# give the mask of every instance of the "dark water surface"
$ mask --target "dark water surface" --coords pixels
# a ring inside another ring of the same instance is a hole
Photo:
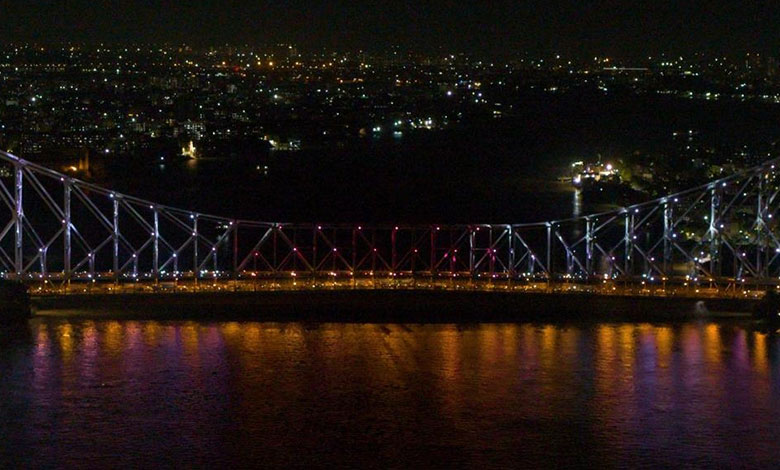
[[[551,467],[587,465],[593,467],[774,467],[780,458],[780,337],[758,333],[731,323],[545,325],[537,324],[421,325],[172,322],[50,319],[35,319],[26,327],[0,332],[0,467],[64,467],[267,466],[454,467]]]
[[[470,120],[440,132],[408,134],[402,139],[353,139],[341,146],[331,143],[297,152],[281,152],[249,158],[159,163],[153,155],[145,155],[139,164],[124,159],[112,160],[99,182],[112,189],[170,205],[230,217],[279,222],[342,223],[518,223],[560,219],[608,209],[600,201],[577,200],[570,185],[556,183],[556,177],[568,174],[572,161],[600,158],[613,164],[636,152],[688,159],[672,137],[674,132],[694,130],[697,144],[715,148],[721,158],[746,145],[752,150],[780,139],[780,107],[748,102],[686,100],[660,95],[610,94],[579,92],[557,95],[533,92],[518,98],[520,102],[505,119]],[[614,199],[613,205],[626,204]]]

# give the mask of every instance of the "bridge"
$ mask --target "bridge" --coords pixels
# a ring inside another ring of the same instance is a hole
[[[135,289],[162,290],[366,287],[473,288],[594,290],[668,295],[675,292],[698,292],[725,295],[762,291],[780,284],[780,236],[778,224],[778,160],[769,161],[750,169],[672,195],[602,213],[548,222],[445,225],[300,224],[234,219],[163,205],[86,182],[0,151],[0,276],[26,282],[40,293],[127,291]]]

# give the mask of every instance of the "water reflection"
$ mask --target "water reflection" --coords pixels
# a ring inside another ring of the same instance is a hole
[[[706,462],[715,465],[768,465],[780,456],[775,430],[780,429],[780,403],[777,354],[780,339],[730,324],[603,324],[580,326],[515,324],[457,325],[417,325],[146,322],[35,320],[24,340],[5,337],[0,345],[0,419],[7,439],[0,444],[0,457],[11,463],[75,466],[87,461],[92,466],[171,464],[191,466],[220,463],[279,465],[338,464],[375,465],[379,462],[419,466],[465,465],[480,463],[538,465],[553,457],[560,465],[675,465]]]
[[[582,198],[582,194],[579,189],[575,189],[573,193],[572,210],[572,217],[580,217],[582,214],[582,207],[583,203]]]

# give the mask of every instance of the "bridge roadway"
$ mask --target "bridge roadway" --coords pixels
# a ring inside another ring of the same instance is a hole
[[[616,285],[612,283],[549,285],[543,282],[520,285],[507,281],[473,282],[464,280],[441,282],[407,279],[402,281],[394,280],[292,281],[240,281],[149,283],[121,284],[117,285],[94,283],[71,285],[70,289],[35,287],[33,301],[39,315],[50,316],[63,315],[95,319],[190,319],[286,321],[290,320],[379,322],[526,321],[554,319],[570,321],[606,320],[681,320],[706,316],[735,318],[744,317],[751,312],[762,294],[761,290],[730,290],[682,285],[652,288],[645,286]]]
[[[415,290],[435,292],[496,292],[518,294],[528,293],[561,295],[572,294],[591,294],[609,296],[712,299],[761,299],[765,292],[765,286],[740,284],[716,285],[700,285],[691,283],[649,284],[643,282],[635,283],[623,283],[610,280],[600,280],[589,283],[575,282],[550,283],[544,280],[519,282],[512,279],[473,280],[469,279],[438,279],[409,277],[405,278],[343,278],[317,279],[305,278],[263,279],[259,278],[238,280],[218,279],[183,280],[163,282],[145,281],[117,283],[95,281],[69,284],[42,282],[30,282],[31,295],[39,297],[81,295],[165,294],[284,292],[341,291],[411,291]]]

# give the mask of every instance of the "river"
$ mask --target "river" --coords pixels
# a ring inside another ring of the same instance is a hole
[[[738,322],[535,324],[358,324],[340,323],[172,322],[37,318],[22,327],[0,330],[0,467],[167,467],[262,466],[457,467],[677,467],[772,467],[780,457],[780,337],[757,332]]]

